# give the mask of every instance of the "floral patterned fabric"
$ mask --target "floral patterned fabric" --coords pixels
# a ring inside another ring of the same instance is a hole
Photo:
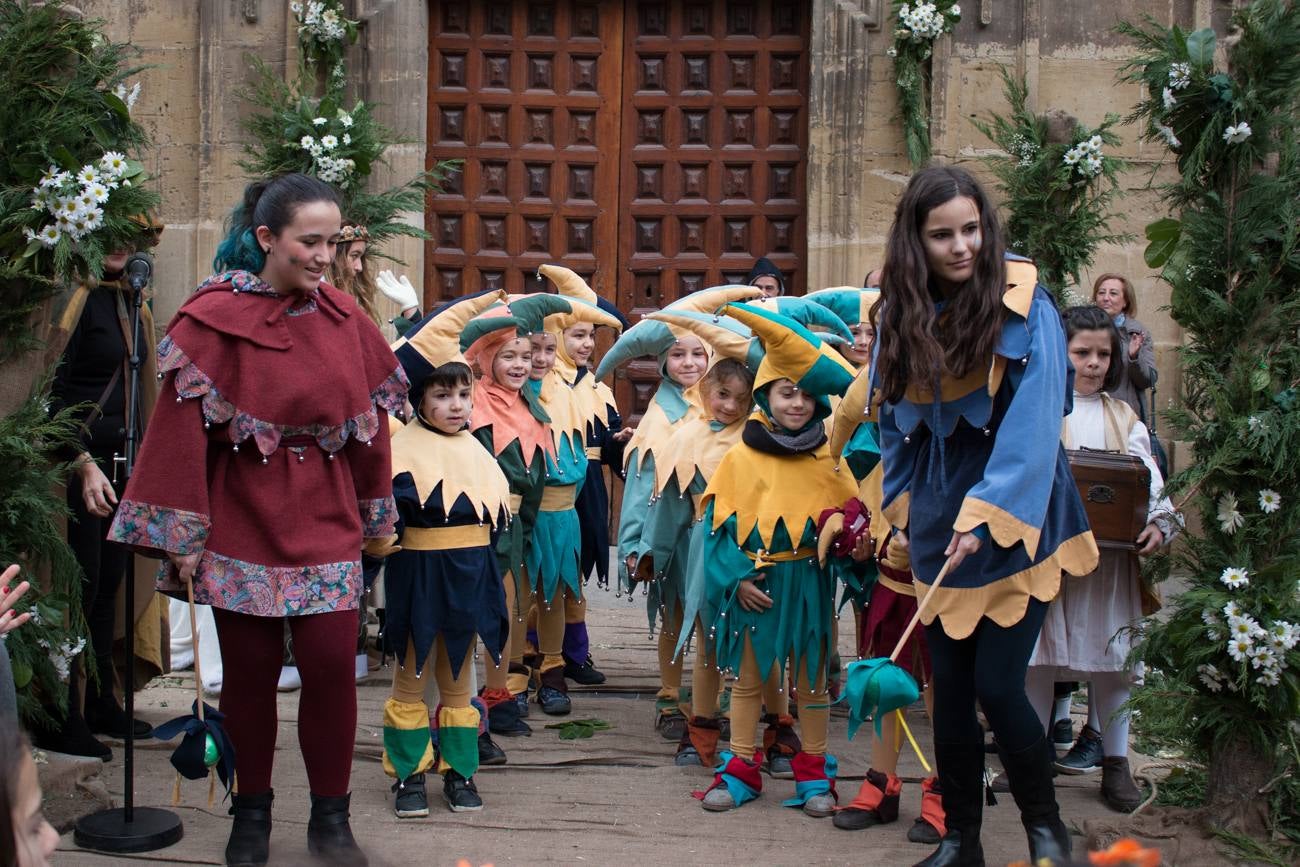
[[[276,617],[304,615],[357,609],[363,585],[360,560],[305,566],[274,567],[243,561],[205,550],[201,558],[194,582],[194,602],[254,616]],[[184,598],[185,586],[175,578],[170,562],[164,562],[159,572],[158,591]]]
[[[358,504],[365,538],[384,538],[392,534],[395,529],[397,517],[396,505],[393,496],[383,498],[360,500]]]
[[[181,554],[189,554],[202,549],[208,537],[211,523],[207,515],[123,499],[118,508],[116,517],[110,529],[110,540],[124,544]]]
[[[237,444],[252,438],[262,455],[271,455],[285,436],[310,436],[327,452],[337,452],[345,446],[349,436],[367,443],[378,434],[380,426],[378,408],[395,415],[404,412],[408,381],[400,366],[371,392],[372,404],[369,409],[339,425],[281,426],[241,411],[220,394],[209,376],[190,360],[169,335],[159,342],[157,353],[159,375],[176,370],[174,384],[179,399],[201,398],[205,422],[209,424],[229,423],[230,440]]]

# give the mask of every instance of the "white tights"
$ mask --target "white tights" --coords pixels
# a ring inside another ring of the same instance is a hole
[[[1089,725],[1102,734],[1104,757],[1126,757],[1128,752],[1129,718],[1127,711],[1119,711],[1130,695],[1131,674],[1124,671],[1112,672],[1093,672],[1088,686],[1089,704]],[[1026,679],[1026,693],[1046,731],[1050,731],[1054,706],[1053,693],[1058,671],[1053,667],[1029,667]]]

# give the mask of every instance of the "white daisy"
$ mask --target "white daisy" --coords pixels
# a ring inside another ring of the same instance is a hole
[[[1279,646],[1283,649],[1290,650],[1300,643],[1300,628],[1285,621],[1277,621],[1269,628],[1268,633],[1270,639],[1276,642],[1275,646]]]
[[[321,138],[320,143],[322,147],[328,150],[334,149],[338,144],[338,139],[333,135],[326,135]]]
[[[1277,492],[1270,489],[1262,489],[1259,494],[1258,501],[1260,509],[1267,514],[1271,514],[1276,512],[1280,509],[1282,501],[1280,496]]]
[[[1276,670],[1270,669],[1263,672],[1256,678],[1256,682],[1264,686],[1274,687],[1278,685],[1280,681],[1279,675]]]
[[[351,115],[340,111],[338,118],[343,127],[350,128],[353,124],[353,119]]]
[[[1218,671],[1216,667],[1210,664],[1201,664],[1197,669],[1201,682],[1212,692],[1218,693],[1222,688],[1222,674]]]
[[[1239,618],[1245,615],[1245,611],[1237,601],[1230,601],[1223,609],[1223,615],[1228,618]]]
[[[1179,90],[1187,87],[1190,82],[1191,68],[1190,64],[1180,62],[1171,64],[1169,75],[1170,87],[1175,90]]]
[[[101,204],[107,201],[109,197],[109,189],[102,184],[98,183],[87,186],[86,190],[87,194],[93,197],[94,201]]]
[[[93,165],[84,165],[76,175],[78,182],[84,186],[96,183],[100,181],[100,174]]]
[[[301,148],[305,150],[311,150],[315,145],[315,139],[309,135],[304,135],[299,142]]]
[[[127,169],[127,164],[126,157],[121,153],[114,151],[108,151],[100,159],[99,163],[101,170],[108,174],[115,176],[119,176]]]
[[[1263,634],[1263,630],[1255,620],[1248,616],[1237,618],[1232,618],[1229,623],[1229,631],[1235,637],[1247,637],[1253,639]]]
[[[1157,123],[1155,126],[1156,130],[1163,138],[1166,142],[1168,147],[1173,148],[1181,147],[1181,142],[1175,134],[1171,127]]]
[[[1250,659],[1252,667],[1257,670],[1264,668],[1275,668],[1272,648],[1266,644],[1262,644],[1253,648],[1248,655]]]
[[[1177,101],[1175,98],[1171,89],[1167,87],[1165,87],[1162,92],[1162,98],[1164,109],[1169,110],[1175,106]]]
[[[1247,570],[1239,567],[1227,567],[1221,574],[1219,581],[1231,589],[1247,586],[1249,582]]]
[[[1241,143],[1248,139],[1251,135],[1252,131],[1248,123],[1244,122],[1236,125],[1231,125],[1225,128],[1223,135],[1223,140],[1229,144],[1236,144]]]
[[[350,134],[344,133],[341,140],[344,146],[349,146],[352,142]]]
[[[1241,661],[1245,661],[1254,647],[1254,643],[1248,638],[1235,637],[1230,639],[1227,645],[1227,650],[1229,654],[1234,660]]]
[[[55,246],[61,238],[62,234],[56,226],[51,224],[44,226],[37,236],[44,247],[48,248]]]
[[[1219,625],[1220,621],[1212,609],[1206,608],[1201,612],[1201,619],[1206,626],[1213,627]]]
[[[1238,510],[1238,502],[1234,494],[1226,493],[1220,499],[1218,504],[1217,515],[1221,531],[1232,536],[1244,523],[1244,518]]]

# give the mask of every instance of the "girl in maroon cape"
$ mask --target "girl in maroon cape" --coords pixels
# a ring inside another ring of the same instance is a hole
[[[237,754],[237,793],[233,797],[234,822],[226,852],[227,864],[266,864],[271,826],[271,773],[277,728],[276,685],[281,660],[283,618],[288,618],[303,682],[299,710],[299,738],[312,794],[308,841],[312,853],[333,864],[366,864],[348,826],[349,780],[356,721],[356,695],[353,675],[363,540],[387,538],[394,530],[387,414],[404,409],[406,379],[380,332],[351,297],[323,281],[342,225],[336,190],[313,177],[293,173],[249,186],[213,263],[220,273],[206,280],[176,314],[157,350],[162,392],[109,537],[167,559],[159,589],[175,593],[192,581],[196,603],[213,605],[226,675],[220,705]]]

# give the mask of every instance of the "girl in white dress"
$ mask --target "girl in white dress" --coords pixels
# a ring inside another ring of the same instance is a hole
[[[1063,313],[1069,356],[1075,372],[1073,411],[1066,418],[1061,436],[1067,449],[1098,449],[1138,456],[1151,472],[1147,524],[1136,540],[1137,552],[1103,548],[1098,569],[1085,577],[1064,579],[1059,594],[1051,604],[1027,674],[1027,694],[1046,727],[1053,704],[1053,682],[1089,680],[1090,720],[1070,754],[1056,764],[1059,770],[1069,773],[1086,772],[1070,758],[1076,753],[1101,752],[1102,798],[1116,811],[1131,812],[1142,799],[1132,779],[1127,759],[1129,724],[1127,711],[1121,710],[1142,673],[1140,665],[1129,667],[1127,658],[1133,643],[1133,629],[1144,616],[1138,555],[1149,555],[1168,543],[1180,527],[1173,505],[1161,494],[1165,483],[1152,457],[1148,431],[1127,404],[1103,392],[1120,372],[1121,339],[1107,314],[1098,307],[1072,307]]]

